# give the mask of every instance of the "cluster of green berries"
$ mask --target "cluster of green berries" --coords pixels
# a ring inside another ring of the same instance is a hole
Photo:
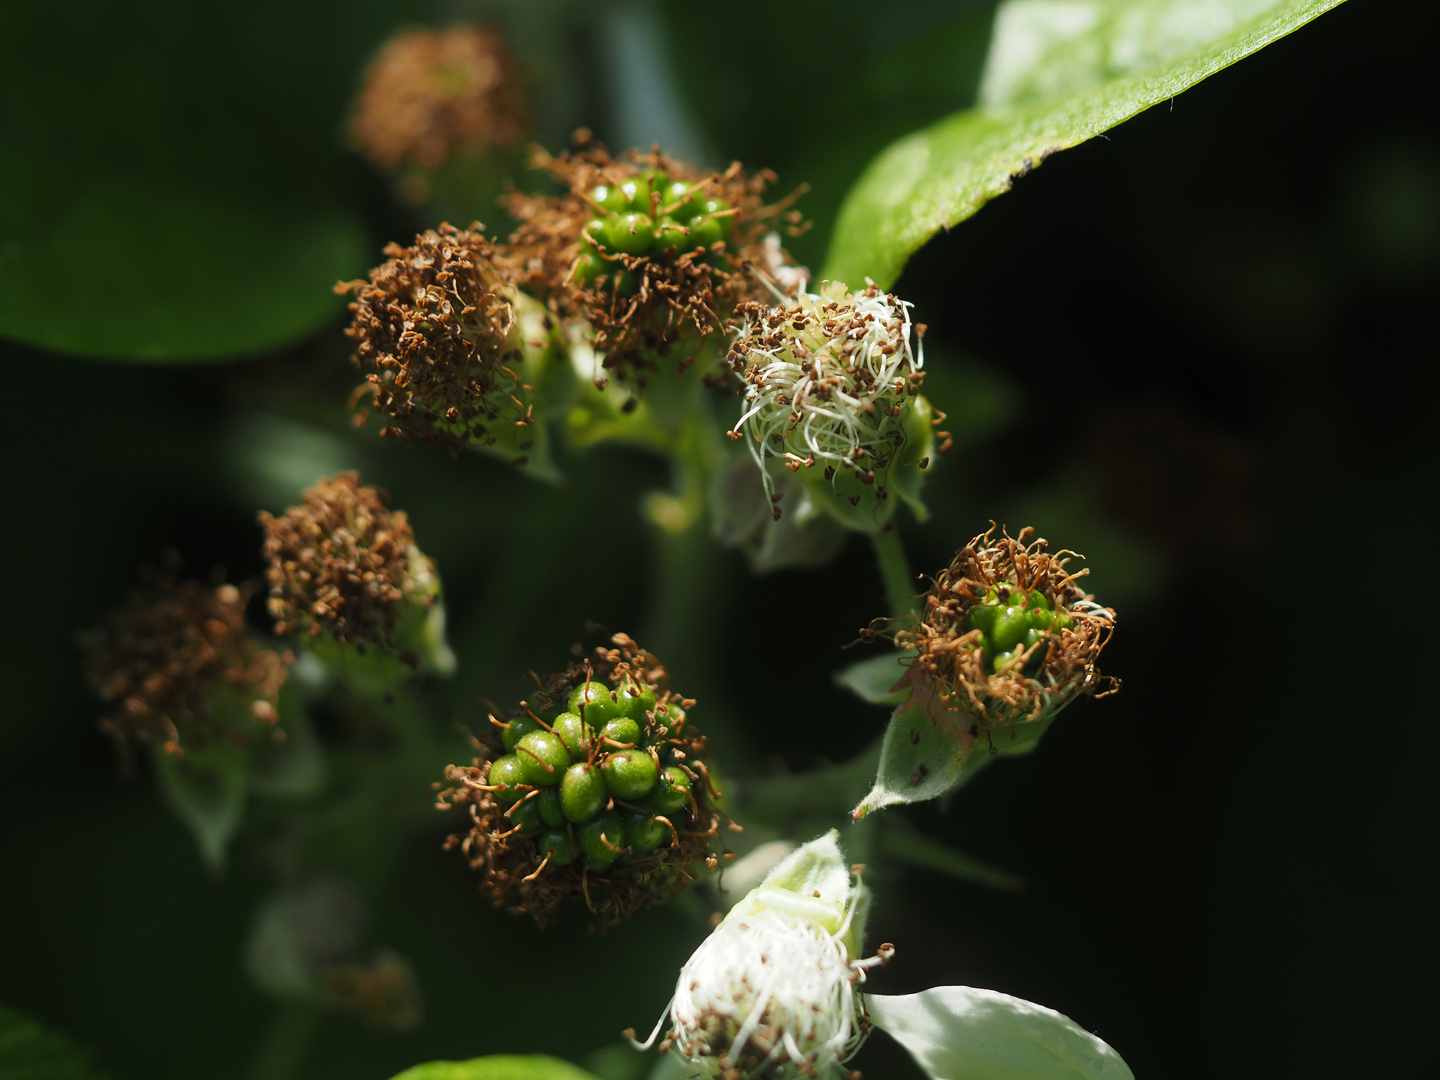
[[[1049,598],[1037,589],[1026,590],[1015,585],[997,584],[989,587],[984,597],[968,614],[968,627],[981,631],[981,648],[992,673],[997,673],[1038,644],[1021,670],[1028,678],[1037,675],[1045,658],[1044,643],[1052,633],[1072,627],[1073,619],[1062,611],[1057,611]]]
[[[509,828],[524,837],[534,837],[538,856],[557,868],[578,862],[591,871],[603,871],[626,856],[644,856],[670,844],[689,823],[694,777],[683,765],[663,761],[674,753],[668,738],[684,727],[684,710],[675,702],[658,703],[653,688],[628,678],[613,690],[594,680],[580,684],[570,693],[567,710],[548,717],[524,712],[503,730],[502,739],[508,752],[490,763],[486,783],[496,801],[505,805]]]
[[[709,252],[729,238],[734,210],[723,199],[705,196],[705,184],[671,180],[663,170],[650,169],[618,184],[600,184],[591,189],[587,200],[597,215],[583,227],[584,249],[574,272],[574,281],[584,287],[609,274],[618,296],[634,295],[640,282],[633,269],[615,256],[662,258],[696,250]]]

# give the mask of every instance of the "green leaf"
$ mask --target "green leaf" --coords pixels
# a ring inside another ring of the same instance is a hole
[[[21,1014],[0,1006],[0,1080],[98,1080],[98,1075],[90,1068],[87,1055],[68,1041]]]
[[[72,18],[39,0],[14,0],[0,8],[0,39],[12,44],[0,69],[4,155],[0,155],[0,334],[59,352],[155,362],[255,355],[306,337],[341,316],[345,302],[330,291],[337,278],[354,277],[374,261],[357,163],[336,137],[355,78],[387,15],[378,4],[321,2],[306,17],[339,31],[323,51],[313,49],[314,34],[290,30],[293,11],[276,0],[258,0],[243,11],[160,0],[140,5],[85,5],[83,17]],[[61,51],[39,46],[64,37]]]
[[[947,986],[905,996],[866,995],[871,1020],[901,1043],[930,1077],[939,1080],[1134,1080],[1133,1073],[1113,1049],[1060,1013],[1028,1001],[993,991],[960,986]]]
[[[513,1056],[509,1055],[495,1055],[462,1062],[433,1062],[416,1066],[396,1076],[392,1080],[597,1080],[592,1074],[562,1060],[542,1055]]]
[[[856,283],[868,276],[886,288],[897,278],[908,258],[934,234],[967,218],[1054,152],[1074,146],[1175,95],[1336,6],[1342,0],[1009,0],[998,12],[978,108],[960,112],[899,140],[874,159],[846,197],[822,277]]]
[[[832,679],[843,688],[849,690],[864,701],[874,704],[897,704],[905,699],[908,689],[895,689],[895,685],[908,671],[907,659],[912,658],[914,653],[896,653],[890,652],[883,655],[871,657],[851,665],[835,673]]]

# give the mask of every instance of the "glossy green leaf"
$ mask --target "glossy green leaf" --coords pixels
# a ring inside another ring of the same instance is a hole
[[[0,1005],[0,1080],[98,1080],[98,1075],[90,1068],[87,1055],[65,1039],[25,1016]]]
[[[904,996],[866,995],[872,1021],[901,1043],[933,1080],[1133,1080],[1133,1073],[1112,1048],[1057,1011],[995,991],[959,986],[946,986]]]
[[[338,319],[345,302],[330,291],[335,281],[362,273],[376,259],[366,226],[361,167],[337,137],[352,87],[365,58],[395,14],[375,5],[317,4],[303,12],[267,0],[239,9],[186,5],[170,0],[123,6],[89,4],[69,15],[37,0],[15,0],[0,10],[0,39],[12,45],[0,66],[0,142],[0,334],[55,351],[114,359],[181,361],[252,355],[287,345]],[[326,49],[313,48],[320,31],[303,23],[327,24]]]
[[[463,1062],[433,1062],[416,1066],[396,1076],[392,1080],[597,1080],[593,1075],[560,1059],[542,1055],[494,1055]]]
[[[1336,6],[1342,0],[1011,0],[1000,8],[981,86],[981,106],[951,116],[895,142],[872,161],[845,199],[823,276],[855,283],[868,276],[884,287],[894,282],[909,257],[937,232],[964,220],[1056,151],[1072,147],[1177,94]]]

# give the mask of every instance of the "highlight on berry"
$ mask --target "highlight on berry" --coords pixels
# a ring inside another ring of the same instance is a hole
[[[471,821],[468,831],[450,836],[446,847],[459,850],[482,876],[481,890],[498,906],[548,925],[566,900],[581,901],[599,927],[617,924],[641,908],[664,902],[696,878],[701,862],[713,869],[719,861],[712,849],[722,822],[716,791],[704,759],[705,741],[688,718],[696,703],[671,690],[664,666],[625,634],[615,634],[609,647],[537,683],[537,692],[504,718],[491,715],[489,729],[473,739],[477,755],[471,766],[449,765],[436,803],[440,810],[464,809]]]

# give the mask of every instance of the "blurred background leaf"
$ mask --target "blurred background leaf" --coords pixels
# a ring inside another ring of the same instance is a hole
[[[4,1080],[101,1080],[90,1067],[87,1055],[62,1037],[50,1031],[35,1021],[0,1005],[0,1077]]]

